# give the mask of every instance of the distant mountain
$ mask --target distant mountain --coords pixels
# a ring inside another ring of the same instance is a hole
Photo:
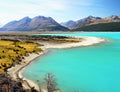
[[[120,16],[112,15],[112,16],[100,19],[101,20],[94,21],[88,25],[96,24],[103,23],[105,23],[116,22],[120,22]]]
[[[39,16],[37,16],[33,18],[25,17],[17,21],[12,21],[8,23],[1,28],[0,27],[0,31],[22,31],[20,32],[29,31],[68,31],[72,30],[79,31],[90,31],[90,30],[92,31],[99,30],[103,31],[108,30],[120,30],[119,26],[120,20],[120,16],[113,15],[105,18],[90,16],[87,17],[76,21],[71,20],[67,22],[64,22],[60,24],[56,22],[53,18],[49,17]],[[102,29],[105,27],[107,29]]]
[[[73,21],[69,26],[69,22],[71,21],[69,21],[61,24],[64,26],[64,24],[66,28],[67,27],[71,29],[75,29],[80,27],[88,25],[94,21],[96,21],[101,19],[103,18],[98,17],[88,16],[88,17],[75,21]]]
[[[0,30],[3,31],[68,31],[69,29],[65,27],[62,26],[53,19],[51,17],[37,16],[33,18],[25,17],[24,18],[17,21],[12,21],[3,26]]]
[[[74,30],[75,29],[80,29],[82,26],[82,28],[86,26],[98,24],[99,24],[103,23],[101,24],[106,23],[112,23],[112,24],[116,22],[120,22],[120,16],[112,15],[112,16],[104,18],[99,17],[89,16],[85,18],[81,19],[77,21],[72,21],[75,22],[70,24],[72,25],[69,25],[69,21],[64,23],[62,23],[62,25],[69,28]]]
[[[76,22],[71,20],[67,22],[62,22],[61,25],[69,28],[72,29],[73,25],[76,25]]]

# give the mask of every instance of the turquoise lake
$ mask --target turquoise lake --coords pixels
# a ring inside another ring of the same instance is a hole
[[[80,47],[64,49],[49,49],[47,53],[43,55],[38,58],[28,66],[26,67],[24,73],[23,71],[23,76],[36,82],[36,80],[40,80],[40,84],[45,84],[44,78],[47,73],[52,73],[55,75],[56,81],[58,84],[58,88],[60,88],[62,92],[74,92],[74,90],[78,90],[81,92],[120,92],[120,33],[115,33],[109,32],[111,33],[82,33],[62,34],[48,34],[48,35],[77,36],[95,36],[104,38],[108,40],[108,42],[102,43],[94,46]]]

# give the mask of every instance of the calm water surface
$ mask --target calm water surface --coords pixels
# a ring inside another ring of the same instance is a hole
[[[45,82],[43,81],[46,74],[47,73],[49,72],[54,73],[58,86],[62,91],[63,92],[73,92],[74,90],[78,90],[81,92],[120,92],[120,33],[75,33],[73,34],[53,34],[51,35],[56,35],[75,36],[94,36],[101,37],[105,38],[109,40],[108,42],[104,43],[94,46],[83,47],[64,49],[50,49],[47,54],[44,55],[38,58],[27,67],[26,68],[23,74],[25,77],[30,79],[34,81],[39,80],[40,80],[40,84],[44,84]],[[52,34],[47,34],[50,35]]]

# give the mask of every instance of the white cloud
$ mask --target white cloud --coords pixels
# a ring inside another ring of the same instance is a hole
[[[82,7],[92,6],[95,2],[95,0],[69,0],[71,1],[66,1],[67,5],[70,7],[79,7],[77,8]]]
[[[34,6],[36,6],[40,8],[42,8],[54,10],[64,10],[65,8],[65,4],[63,0],[55,1],[57,0],[33,0],[35,1],[31,0],[27,0],[26,3],[28,3]]]
[[[4,24],[8,22],[9,21],[22,18],[23,17],[28,16],[33,17],[38,15],[49,16],[53,14],[53,13],[56,14],[58,12],[63,11],[65,10],[65,6],[64,1],[48,0],[15,0],[11,1],[13,0],[2,1],[0,0],[1,1],[0,6],[0,12],[1,10],[0,18],[0,22]]]

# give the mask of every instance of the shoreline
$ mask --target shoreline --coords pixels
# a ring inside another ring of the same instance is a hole
[[[78,42],[64,43],[59,44],[51,43],[43,43],[45,42],[41,43],[45,45],[42,47],[45,49],[55,48],[59,49],[68,48],[81,47],[90,46],[98,44],[104,42],[108,41],[107,40],[103,38],[97,37],[91,37],[85,36],[83,37],[75,37],[73,38],[78,38],[78,39],[82,38],[82,41]],[[40,43],[42,42],[38,42]]]
[[[22,75],[23,72],[26,66],[27,66],[33,61],[37,58],[47,52],[46,51],[46,50],[52,48],[56,48],[60,49],[65,48],[82,47],[95,45],[106,41],[105,39],[97,37],[74,37],[77,38],[82,38],[84,39],[80,42],[66,43],[57,44],[55,43],[44,43],[38,42],[45,45],[41,47],[43,50],[43,52],[38,53],[40,54],[35,54],[33,53],[28,55],[30,56],[26,57],[25,57],[24,61],[23,59],[20,65],[16,65],[13,67],[9,69],[8,68],[8,73],[12,78],[14,80],[18,81],[18,79],[22,79],[22,84],[25,89],[31,89],[29,88],[33,87],[39,92],[39,85],[36,84],[38,83],[33,82],[33,81],[26,78]],[[42,92],[47,92],[46,90],[42,89]]]
[[[34,88],[38,91],[39,90],[39,86],[37,84],[30,80],[22,76],[23,69],[30,64],[33,60],[37,58],[44,53],[42,52],[38,54],[37,54],[32,53],[31,55],[30,53],[28,57],[25,57],[24,61],[23,59],[20,65],[16,65],[13,67],[9,69],[8,68],[8,73],[12,78],[13,80],[18,81],[18,79],[22,80],[22,84],[25,89],[30,89],[32,87],[36,87]]]

